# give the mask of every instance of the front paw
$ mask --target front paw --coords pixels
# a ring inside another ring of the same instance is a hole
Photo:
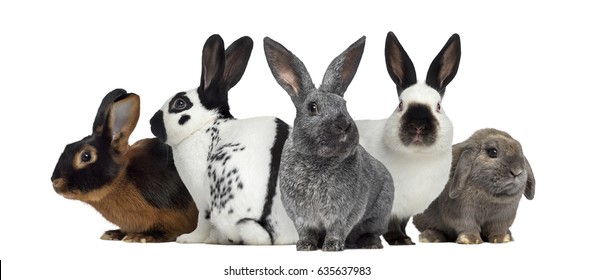
[[[479,244],[483,243],[483,241],[480,236],[480,234],[474,233],[461,233],[458,237],[456,241],[456,243],[461,244]]]
[[[118,241],[123,239],[126,235],[126,233],[125,233],[118,229],[119,230],[109,230],[103,233],[104,234],[100,237],[101,239],[102,240],[114,240]]]
[[[323,251],[343,251],[345,246],[345,242],[337,239],[326,239],[323,245],[322,250]]]
[[[425,243],[432,243],[445,242],[447,241],[444,235],[440,232],[435,230],[428,229],[424,231],[419,235],[419,241]]]
[[[376,235],[370,234],[366,235],[361,236],[357,242],[357,248],[364,249],[382,249],[383,247],[380,237]]]
[[[296,243],[296,247],[297,251],[316,251],[317,249],[317,241],[315,241],[307,239],[301,239]]]
[[[488,242],[493,243],[507,243],[513,241],[513,239],[510,233],[507,233],[503,234],[495,234],[489,235],[488,239]]]
[[[197,233],[197,231],[195,231],[187,234],[183,234],[178,237],[177,236],[176,242],[179,243],[204,243],[207,237],[207,236],[202,235]]]
[[[393,232],[389,232],[383,235],[383,236],[386,241],[389,245],[415,245],[415,244],[409,236],[396,233]]]

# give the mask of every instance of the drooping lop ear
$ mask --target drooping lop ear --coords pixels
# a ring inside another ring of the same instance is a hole
[[[117,153],[124,153],[128,147],[128,140],[136,125],[139,118],[140,110],[140,99],[138,95],[131,93],[117,99],[113,104],[109,110],[108,117],[105,125],[107,129],[104,131],[103,135],[111,140],[111,146]]]
[[[225,65],[223,77],[223,86],[225,91],[227,91],[238,83],[245,71],[253,48],[253,41],[249,36],[245,36],[240,38],[234,42],[226,49],[225,54]]]
[[[454,145],[452,152],[452,166],[450,174],[449,189],[449,197],[453,199],[457,198],[465,189],[466,182],[468,178],[471,173],[475,154],[475,152],[466,141],[458,144]]]
[[[225,66],[225,56],[224,41],[217,33],[208,38],[204,45],[202,55],[202,65],[201,82],[200,87],[204,92],[208,92],[213,89],[219,89]]]
[[[264,49],[266,58],[270,69],[274,77],[278,83],[290,96],[293,102],[296,106],[300,104],[304,101],[307,94],[315,88],[308,72],[301,60],[298,58],[281,44],[268,37],[264,38]]]
[[[398,95],[400,95],[402,91],[417,82],[416,72],[413,63],[393,32],[389,32],[386,37],[385,50],[385,54],[386,66],[389,74],[395,85],[396,83]]]
[[[106,122],[108,109],[110,109],[115,100],[127,94],[126,90],[122,89],[115,89],[107,94],[103,99],[98,109],[93,125],[92,129],[94,134],[102,134],[105,122]]]
[[[339,95],[342,97],[350,84],[356,73],[364,51],[366,37],[363,36],[349,47],[332,61],[326,70],[320,89],[322,91]]]
[[[453,34],[439,53],[432,62],[429,68],[426,79],[427,84],[438,91],[443,99],[446,87],[456,75],[459,66],[461,55],[461,46],[459,34]]]
[[[527,159],[524,157],[525,162],[526,166],[527,176],[527,180],[525,189],[524,193],[525,197],[529,200],[533,199],[535,195],[535,178],[531,167]]]

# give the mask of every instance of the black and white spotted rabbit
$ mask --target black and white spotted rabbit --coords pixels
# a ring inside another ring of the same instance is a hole
[[[202,74],[199,88],[174,94],[151,119],[151,129],[157,137],[172,147],[176,165],[181,177],[195,200],[199,210],[198,227],[194,232],[178,237],[177,242],[184,243],[245,244],[250,245],[283,244],[294,244],[298,237],[295,228],[281,204],[277,182],[277,178],[282,148],[289,132],[289,126],[279,119],[272,117],[261,117],[237,120],[231,115],[227,98],[228,92],[241,78],[246,68],[253,46],[253,41],[248,37],[239,38],[225,50],[222,38],[218,35],[213,35],[205,42],[202,55]]]
[[[391,175],[384,165],[367,153],[363,147],[358,144],[359,136],[356,125],[348,113],[343,96],[355,74],[364,50],[365,38],[364,36],[332,61],[327,69],[320,87],[315,87],[306,68],[300,60],[282,45],[269,38],[264,39],[265,54],[272,73],[278,83],[290,96],[296,108],[296,116],[292,132],[284,147],[280,173],[281,197],[287,212],[295,224],[299,235],[297,250],[310,250],[339,251],[345,248],[361,248],[376,249],[383,248],[380,237],[388,228],[388,221],[394,195],[394,189]]]
[[[139,96],[121,89],[116,89],[107,94],[100,105],[93,126],[93,134],[66,146],[57,163],[51,178],[54,190],[63,197],[82,201],[91,205],[109,221],[117,225],[120,229],[106,231],[101,238],[107,240],[123,240],[129,242],[159,242],[174,241],[179,235],[193,231],[196,227],[198,213],[196,206],[178,174],[173,161],[171,148],[155,138],[140,140],[130,146],[128,140],[136,125],[139,118],[140,104]]]
[[[524,196],[530,200],[534,198],[535,190],[535,178],[530,165],[523,153],[520,143],[505,132],[494,129],[483,129],[474,133],[469,139],[453,146],[453,158],[449,181],[441,193],[422,214],[416,215],[413,219],[413,223],[421,233],[418,239],[422,242],[455,242],[463,244],[478,244],[484,241],[495,243],[505,243],[513,240],[509,229],[514,221],[521,197]]]
[[[451,164],[451,149],[453,138],[453,126],[444,109],[442,103],[446,87],[456,75],[460,61],[461,51],[460,39],[457,34],[453,34],[429,66],[425,82],[418,82],[414,65],[395,35],[390,31],[386,37],[385,52],[386,65],[389,74],[396,86],[399,99],[399,104],[389,118],[380,120],[356,120],[361,134],[361,145],[387,166],[394,180],[395,196],[389,230],[384,236],[389,245],[410,245],[414,244],[405,230],[410,217],[423,211],[439,194],[447,181],[449,168]]]

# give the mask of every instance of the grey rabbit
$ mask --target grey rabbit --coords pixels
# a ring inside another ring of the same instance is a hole
[[[267,37],[264,41],[265,55],[273,75],[282,88],[289,94],[296,108],[296,116],[292,132],[284,145],[280,166],[279,177],[282,202],[289,216],[295,224],[299,237],[296,247],[300,251],[311,251],[320,248],[325,251],[341,251],[347,248],[357,248],[378,249],[383,248],[380,236],[387,231],[390,213],[394,197],[394,189],[392,177],[384,165],[367,153],[363,147],[359,145],[359,134],[355,123],[347,111],[346,104],[343,96],[356,72],[364,50],[365,36],[358,40],[332,61],[327,69],[320,87],[315,87],[306,68],[300,60],[282,45]]]
[[[494,129],[482,129],[474,133],[469,139],[453,146],[453,157],[449,180],[441,194],[430,205],[422,214],[416,215],[413,219],[413,223],[421,233],[418,241],[425,242],[456,242],[462,244],[480,244],[485,240],[492,243],[503,243],[513,241],[511,233],[509,229],[514,221],[522,194],[531,201],[534,197],[535,191],[535,178],[530,165],[523,153],[520,143],[505,132]]]

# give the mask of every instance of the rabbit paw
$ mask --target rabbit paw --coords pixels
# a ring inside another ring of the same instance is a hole
[[[415,245],[415,244],[409,236],[400,234],[395,232],[389,232],[385,234],[384,233],[384,238],[389,245]]]
[[[424,231],[419,235],[419,241],[425,243],[431,243],[446,242],[446,238],[445,237],[441,232],[434,230],[429,229]]]
[[[357,248],[364,249],[382,249],[383,247],[380,237],[376,235],[370,234],[360,236],[357,242]]]
[[[118,229],[119,230],[109,230],[104,233],[101,237],[101,240],[116,240],[118,241],[123,239],[126,235],[125,233]]]
[[[296,245],[297,251],[313,251],[317,250],[317,241],[315,241],[307,239],[301,239],[300,241],[299,239]]]
[[[176,242],[179,243],[202,243],[205,241],[206,237],[206,236],[201,235],[196,231],[186,234],[183,234],[178,237],[177,236]]]
[[[459,235],[456,241],[456,243],[461,244],[479,244],[483,243],[483,242],[479,234],[471,233],[463,233]]]
[[[489,236],[488,238],[488,242],[493,243],[507,243],[513,241],[511,234],[507,233],[503,234],[494,234]]]
[[[322,249],[322,251],[343,251],[345,246],[345,245],[344,241],[341,241],[337,239],[326,239],[324,243]]]
[[[170,236],[161,232],[146,232],[144,233],[128,233],[122,240],[122,241],[130,243],[150,243],[167,242],[174,241],[175,237]]]

